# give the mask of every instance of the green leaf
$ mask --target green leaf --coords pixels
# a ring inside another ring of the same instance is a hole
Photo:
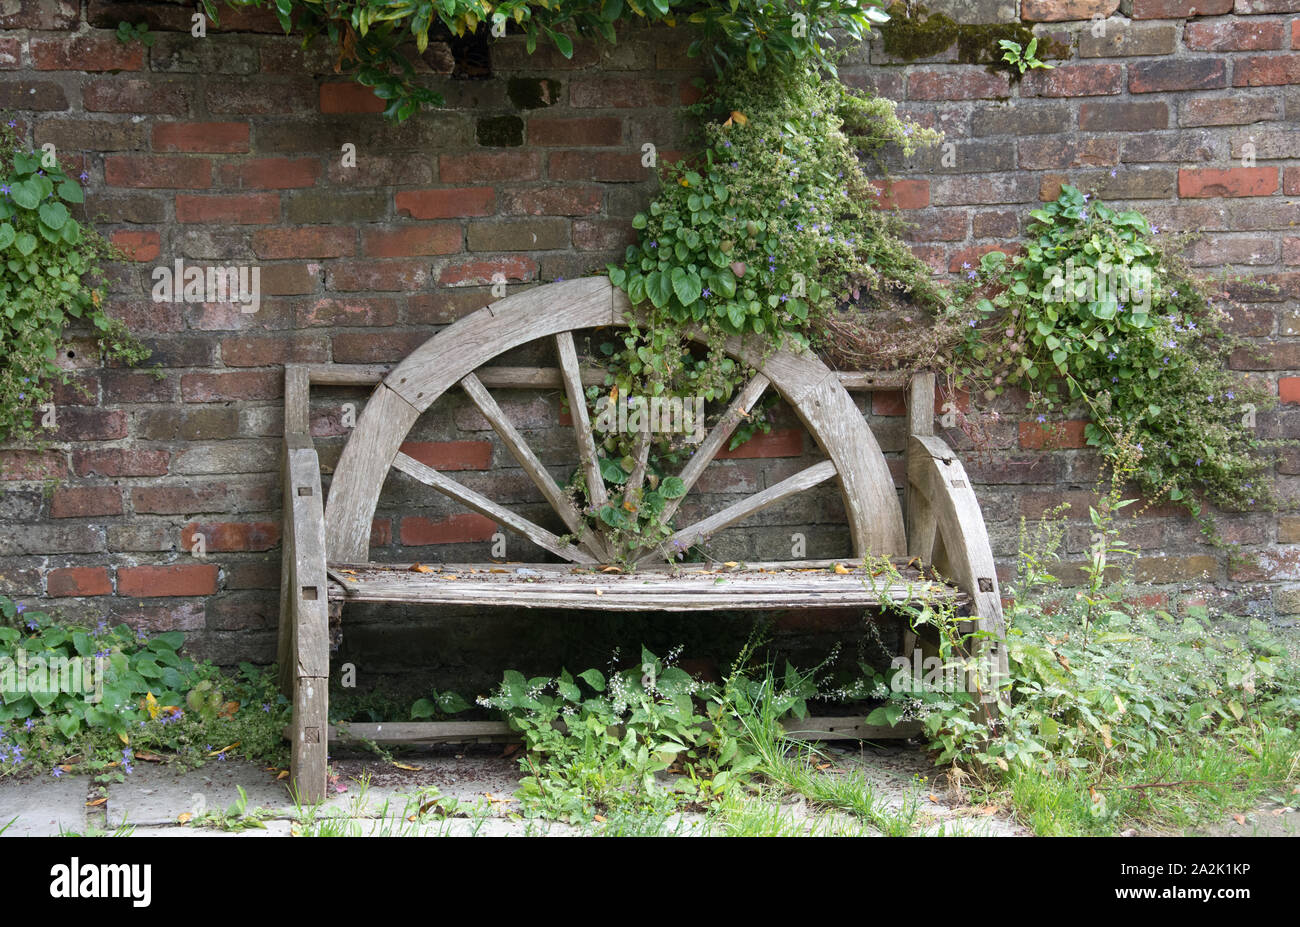
[[[69,218],[69,212],[63,204],[58,202],[48,202],[40,205],[39,210],[40,219],[52,229],[57,230],[62,228]]]
[[[29,256],[35,249],[38,243],[36,237],[27,232],[22,232],[16,236],[16,247],[20,254],[24,256]]]
[[[27,210],[35,209],[41,201],[40,185],[32,180],[28,180],[11,185],[11,197],[14,203]]]
[[[689,306],[699,300],[702,294],[702,285],[699,274],[677,267],[672,270],[671,279],[673,291],[683,306]]]
[[[426,719],[434,716],[437,709],[435,703],[426,698],[421,698],[414,703],[410,711],[410,715],[412,719]]]
[[[9,222],[0,224],[0,250],[6,249],[15,241],[16,235],[14,228]]]

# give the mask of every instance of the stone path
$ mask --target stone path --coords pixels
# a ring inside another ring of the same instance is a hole
[[[53,836],[61,834],[121,833],[136,836],[288,836],[292,834],[403,835],[580,835],[584,830],[562,824],[522,820],[510,814],[519,778],[516,760],[493,754],[407,758],[402,762],[417,769],[402,769],[374,758],[337,758],[329,799],[315,809],[297,807],[277,772],[244,761],[210,762],[197,771],[140,762],[125,782],[107,785],[105,801],[89,804],[105,794],[89,777],[68,775],[58,779],[0,781],[0,829],[12,820],[3,836]],[[922,754],[902,748],[855,747],[827,752],[834,769],[863,773],[886,807],[897,810],[909,803],[917,809],[916,824],[925,833],[1021,835],[1025,830],[1001,815],[973,815],[944,788]],[[230,808],[238,799],[241,786],[246,796],[245,813],[254,812],[261,825],[232,830],[195,825]],[[683,835],[703,831],[703,815],[681,815],[666,829]],[[427,804],[435,795],[456,803],[456,816],[444,817]],[[798,821],[823,816],[794,800],[787,809]]]

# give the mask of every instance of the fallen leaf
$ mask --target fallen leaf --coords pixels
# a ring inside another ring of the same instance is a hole
[[[414,766],[396,762],[392,764],[397,768],[408,771],[421,771],[422,767]]]
[[[834,564],[834,573],[842,575],[851,573],[851,570],[850,570],[839,563]]]
[[[733,561],[724,562],[724,566],[728,568],[735,568],[739,566],[739,562]]]
[[[224,705],[220,715],[229,718],[233,717],[237,712],[240,706],[240,703],[236,701],[229,701]]]
[[[409,569],[414,572],[425,573],[433,573],[438,571],[435,568],[416,563]]]
[[[221,754],[229,752],[240,745],[240,742],[236,742],[228,746],[212,752],[207,755],[210,757],[215,757]]]
[[[1235,822],[1240,825],[1246,825],[1246,819],[1244,815],[1240,814],[1233,814],[1232,817]]]
[[[935,794],[931,793],[928,796],[928,800],[934,803],[938,803],[939,801],[938,797]]]
[[[608,573],[622,573],[623,571],[620,567],[613,565],[605,565],[601,567],[601,572]]]
[[[595,814],[593,817],[596,822],[601,823],[605,823],[606,819],[605,817],[599,814]]]
[[[458,574],[444,574],[444,578],[448,580],[454,580],[458,579]]]
[[[597,590],[594,590],[596,596],[602,596],[603,594],[603,590],[599,589],[595,589]]]
[[[86,807],[96,807],[103,804],[107,802],[107,797],[101,797],[96,799],[86,802]]]
[[[184,824],[189,822],[193,816],[191,812],[185,812],[178,815],[178,823]]]
[[[141,760],[158,763],[164,761],[164,757],[147,751],[138,751],[134,753],[135,758]]]
[[[276,777],[277,781],[285,778],[290,775],[290,770],[281,770]]]

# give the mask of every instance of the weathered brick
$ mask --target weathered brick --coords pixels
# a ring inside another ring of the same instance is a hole
[[[336,223],[341,224],[371,222],[387,219],[389,196],[383,191],[361,192],[343,192],[335,190],[318,189],[293,193],[287,197],[285,207],[285,219],[287,224],[298,225]]]
[[[496,297],[489,291],[461,289],[451,290],[441,287],[433,293],[411,294],[407,302],[407,311],[403,319],[408,325],[441,325],[453,322],[495,301]]]
[[[1168,127],[1169,118],[1168,106],[1163,102],[1087,102],[1079,106],[1079,127],[1081,131],[1096,132],[1123,131],[1146,131]]]
[[[548,174],[551,179],[564,181],[637,182],[651,179],[654,175],[654,170],[643,165],[641,155],[637,153],[596,152],[588,151],[560,151],[550,154]]]
[[[33,38],[30,42],[30,49],[35,70],[65,70],[90,72],[113,71],[138,71],[144,67],[144,48],[140,45],[124,45],[113,36],[86,34],[86,35]]]
[[[0,37],[0,70],[14,70],[22,67],[22,41],[16,37]]]
[[[404,516],[400,522],[400,538],[403,545],[418,546],[489,541],[497,529],[496,524],[486,517],[476,514],[457,514],[438,520],[420,516]]]
[[[604,196],[603,191],[598,185],[566,185],[557,187],[511,189],[500,191],[500,212],[506,215],[526,215],[581,216],[593,215],[600,212]]]
[[[228,78],[206,81],[203,85],[206,105],[211,114],[234,115],[298,114],[315,110],[318,97],[311,82],[306,80],[270,81],[260,77],[240,78]]]
[[[938,177],[931,181],[931,204],[936,205],[987,205],[1030,202],[1035,199],[1036,191],[1033,177],[1017,174],[987,176],[960,176]]]
[[[327,284],[330,290],[348,292],[373,291],[394,291],[409,292],[423,288],[430,275],[428,264],[423,262],[397,260],[393,261],[354,261],[333,263],[328,269]]]
[[[111,595],[113,591],[111,581],[106,567],[76,567],[52,569],[47,575],[46,586],[47,593],[50,597],[93,596]]]
[[[1073,114],[1068,104],[1062,103],[1017,100],[1002,106],[988,106],[975,111],[971,123],[973,135],[979,136],[1056,134],[1067,132],[1071,126]]]
[[[152,145],[155,151],[203,153],[241,153],[249,151],[249,124],[245,122],[161,122],[154,125],[152,135]]]
[[[63,111],[68,109],[68,100],[61,85],[50,81],[8,80],[0,82],[0,108],[6,110],[29,111]]]
[[[1233,7],[1233,0],[1131,0],[1131,18],[1136,19],[1187,19],[1193,16],[1216,16],[1231,12]]]
[[[84,108],[89,111],[131,114],[163,114],[179,116],[187,115],[189,108],[188,89],[177,82],[139,79],[102,78],[84,84],[82,96]]]
[[[1276,192],[1279,184],[1279,170],[1275,167],[1216,169],[1211,168],[1181,169],[1178,176],[1178,192],[1181,197],[1266,196]]]
[[[1124,66],[1119,64],[1100,63],[1064,66],[1048,70],[1038,70],[1027,72],[1021,83],[1021,95],[1053,97],[1074,97],[1119,94],[1123,91]]]
[[[511,181],[525,181],[539,179],[541,174],[541,154],[536,152],[521,151],[517,152],[488,152],[463,155],[444,155],[439,158],[439,178],[443,183],[462,184],[494,184]]]
[[[1002,74],[990,74],[983,72],[974,72],[969,68],[947,68],[943,69],[916,69],[911,72],[907,80],[907,98],[911,100],[965,100],[1005,98],[1010,96],[1008,75]]]
[[[281,376],[276,373],[267,373],[248,371],[225,373],[196,373],[183,375],[181,381],[182,399],[186,402],[220,402],[230,400],[267,400],[280,398],[282,394]]]
[[[335,258],[353,255],[355,247],[355,231],[350,228],[316,227],[264,229],[256,232],[253,239],[253,251],[260,259],[302,258]]]
[[[529,281],[537,278],[538,268],[535,260],[524,255],[512,255],[492,260],[474,260],[454,262],[443,268],[439,275],[439,283],[448,286],[484,286],[494,283],[493,277],[497,274],[503,275],[506,281]]]
[[[1075,20],[1090,20],[1096,17],[1108,17],[1120,7],[1120,0],[1022,0],[1020,13],[1023,20],[1033,22],[1055,22]]]
[[[323,83],[319,90],[319,100],[320,112],[328,114],[358,114],[383,112],[387,105],[385,101],[376,96],[373,89],[352,81]]]
[[[1218,58],[1179,59],[1133,62],[1128,65],[1129,89],[1131,93],[1221,89],[1227,86],[1227,59]]]
[[[136,487],[131,490],[132,509],[138,514],[171,514],[196,515],[201,513],[225,511],[228,507],[226,488],[224,484],[210,482],[196,486],[170,486]]]
[[[218,169],[217,181],[218,185],[249,189],[288,189],[314,186],[321,172],[320,160],[313,158],[292,158],[268,157],[223,164]]]
[[[148,188],[202,189],[212,186],[211,162],[205,158],[197,158],[170,156],[112,155],[105,158],[105,181],[112,186]]]
[[[1213,236],[1208,236],[1192,243],[1186,250],[1188,261],[1195,266],[1242,265],[1273,265],[1279,260],[1279,241],[1273,237],[1268,239]]]
[[[0,7],[0,29],[64,30],[76,27],[80,17],[80,3],[75,0],[11,0]]]
[[[1179,101],[1179,124],[1185,127],[1230,125],[1242,125],[1279,119],[1281,115],[1281,104],[1276,98],[1255,94],[1224,97],[1197,97]]]
[[[436,219],[493,215],[496,194],[491,186],[480,187],[427,190],[405,190],[397,192],[394,198],[397,214],[417,219]]]
[[[103,553],[106,549],[105,538],[101,529],[89,523],[51,523],[23,526],[22,531],[0,533],[0,555],[7,556],[37,555],[42,556],[64,553]]]
[[[875,203],[877,208],[914,210],[928,207],[930,199],[930,182],[925,180],[902,180],[886,179],[878,182],[875,188],[878,192]]]
[[[159,257],[161,250],[161,241],[159,233],[155,231],[143,231],[117,230],[110,235],[110,242],[123,253],[128,260],[142,263],[155,261]]]
[[[1025,169],[1062,169],[1086,166],[1105,166],[1117,164],[1119,156],[1119,141],[1112,139],[1090,138],[1077,139],[1065,138],[1027,139],[1019,141],[1017,146],[1019,166]]]
[[[462,228],[456,223],[440,223],[432,225],[402,226],[389,229],[364,229],[363,234],[363,252],[368,257],[407,257],[451,254],[460,251],[462,246]]]
[[[104,410],[95,408],[68,407],[60,410],[57,417],[58,427],[53,436],[55,440],[72,441],[93,441],[114,440],[126,437],[127,431],[127,422],[126,413],[120,410]]]
[[[145,147],[146,127],[142,124],[122,122],[112,118],[89,118],[81,116],[75,119],[55,117],[42,118],[34,127],[34,136],[38,145],[55,144],[57,151],[93,151],[98,152],[141,149]],[[119,213],[113,212],[114,218],[119,218]]]
[[[217,590],[218,568],[216,564],[176,564],[167,566],[150,566],[118,567],[117,572],[117,589],[120,596],[143,598],[174,596],[201,596],[214,594]]]
[[[194,550],[200,534],[203,539],[203,545],[207,552],[265,551],[276,547],[280,540],[280,525],[276,522],[218,522],[208,523],[190,522],[181,531],[181,546],[187,550]]]
[[[56,518],[67,518],[118,515],[123,514],[123,504],[121,490],[112,486],[62,488],[55,491],[51,504],[51,517]]]
[[[445,441],[441,442],[407,441],[401,445],[400,451],[436,470],[486,470],[491,466],[492,444],[488,441]]]
[[[332,338],[332,358],[337,363],[360,364],[395,362],[403,359],[428,339],[428,333],[419,331],[392,331],[336,334]]]
[[[568,221],[558,218],[532,218],[526,219],[470,222],[467,235],[467,251],[512,251],[553,250],[567,248],[570,244],[570,229]]]
[[[774,429],[770,432],[757,434],[733,450],[725,449],[718,452],[717,459],[740,459],[798,457],[804,454],[804,432],[799,428]]]
[[[249,224],[269,224],[280,219],[280,199],[277,193],[266,194],[216,195],[208,196],[177,194],[175,204],[176,221],[184,223]]]
[[[132,476],[158,476],[167,474],[170,457],[169,452],[164,450],[149,450],[114,448],[98,450],[74,449],[72,454],[73,470],[79,476],[121,477]]]
[[[678,101],[673,84],[640,77],[617,75],[606,75],[572,81],[570,88],[570,105],[576,108],[643,108],[670,107]]]
[[[1300,54],[1286,55],[1258,56],[1238,56],[1233,59],[1233,85],[1238,87],[1247,86],[1268,86],[1300,83]]]
[[[580,219],[573,222],[572,229],[573,246],[580,251],[608,251],[624,249],[636,241],[636,231],[621,219]]]
[[[616,118],[531,118],[527,123],[527,140],[530,145],[545,147],[613,147],[622,144],[623,122]]]
[[[0,481],[61,479],[67,476],[67,465],[63,454],[57,451],[7,450],[0,450]]]
[[[1143,24],[1133,23],[1121,18],[1112,18],[1104,21],[1104,33],[1098,36],[1090,26],[1079,33],[1079,53],[1081,58],[1106,57],[1126,57],[1151,56],[1172,54],[1175,50],[1177,35],[1176,27],[1171,24]]]
[[[392,297],[348,296],[313,300],[300,306],[296,321],[302,326],[386,326],[395,324],[398,314],[398,304]]]
[[[1286,24],[1280,21],[1240,20],[1189,22],[1184,28],[1184,44],[1190,49],[1220,51],[1277,50],[1283,49],[1286,38]]]

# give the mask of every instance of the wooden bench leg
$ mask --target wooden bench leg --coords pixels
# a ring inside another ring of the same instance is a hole
[[[324,800],[327,780],[328,721],[328,677],[296,677],[294,688],[292,731],[291,787],[301,802],[312,803]]]

